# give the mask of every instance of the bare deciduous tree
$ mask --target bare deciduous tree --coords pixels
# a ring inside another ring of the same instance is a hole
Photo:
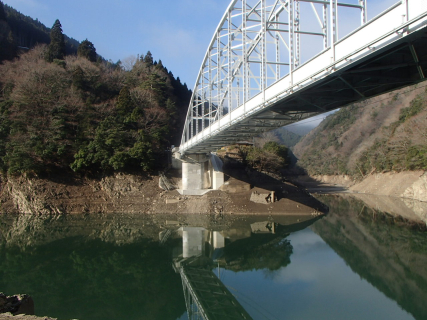
[[[128,71],[132,70],[132,69],[136,63],[138,59],[137,58],[135,55],[130,55],[122,60],[122,65],[125,70]]]
[[[279,142],[279,140],[278,138],[273,131],[268,131],[270,132],[264,132],[254,139],[254,143],[256,147],[263,148],[263,147],[267,142],[272,141]]]
[[[427,141],[427,127],[425,123],[425,122],[427,119],[420,119],[419,118],[411,120],[411,128],[416,132],[423,138],[426,143]]]

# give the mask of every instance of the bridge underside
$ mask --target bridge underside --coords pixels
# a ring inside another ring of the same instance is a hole
[[[424,80],[427,73],[427,30],[424,28],[419,31],[413,33],[392,44],[385,49],[379,50],[341,70],[333,72],[328,76],[289,95],[275,104],[260,110],[249,117],[230,125],[227,130],[223,130],[210,138],[200,142],[191,148],[191,153],[206,153],[217,150],[225,145],[252,138],[263,132],[277,128],[360,101],[403,87],[415,84]]]

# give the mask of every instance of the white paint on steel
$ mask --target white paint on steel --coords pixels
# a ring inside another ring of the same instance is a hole
[[[425,26],[427,22],[427,0],[402,0],[367,22],[367,0],[354,0],[357,4],[342,3],[336,0],[232,0],[221,20],[205,55],[192,95],[180,147],[180,154],[190,153],[199,143],[208,141],[224,130],[302,89],[367,56],[373,51],[380,49]],[[338,27],[339,17],[338,12],[340,7],[351,8],[360,14],[361,26],[346,36],[339,40]],[[300,60],[302,55],[300,38],[301,34],[322,38],[323,47],[317,55],[302,64]],[[309,3],[313,14],[310,19],[317,19],[318,32],[303,29],[304,16],[300,10],[301,3]],[[321,19],[318,12],[322,12]]]

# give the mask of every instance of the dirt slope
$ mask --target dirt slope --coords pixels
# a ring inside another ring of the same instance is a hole
[[[326,210],[323,205],[305,192],[289,182],[282,182],[273,178],[260,174],[247,181],[240,180],[232,177],[227,178],[242,186],[236,190],[212,191],[202,196],[182,196],[176,190],[164,191],[159,188],[159,176],[143,176],[120,174],[96,179],[58,177],[54,179],[15,177],[11,177],[0,185],[0,213],[53,214],[106,213],[151,214],[255,214],[318,215]],[[265,204],[250,202],[251,195],[257,186],[272,191],[276,191],[277,202]]]

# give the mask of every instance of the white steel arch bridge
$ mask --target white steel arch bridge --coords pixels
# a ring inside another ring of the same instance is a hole
[[[367,8],[373,0],[324,0],[232,0],[217,28],[206,52],[196,82],[187,115],[179,152],[182,156],[190,154],[205,154],[237,141],[246,140],[261,133],[389,91],[425,80],[427,69],[427,0],[400,0],[372,19],[367,20]],[[338,27],[344,25],[342,19],[350,18],[359,20],[359,26],[341,39]]]

